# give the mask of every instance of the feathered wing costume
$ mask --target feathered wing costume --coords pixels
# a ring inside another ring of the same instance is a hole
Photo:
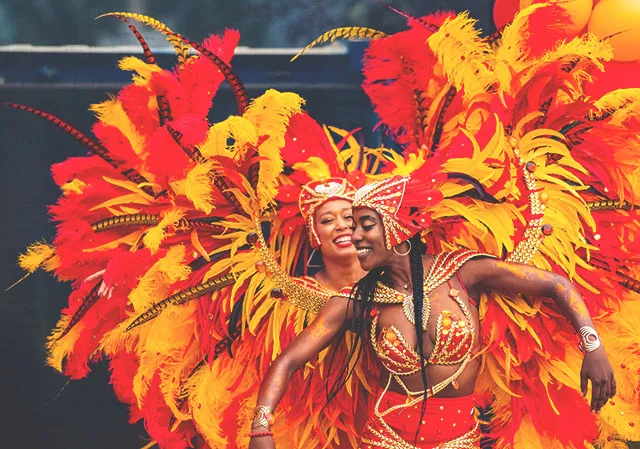
[[[111,382],[118,399],[130,405],[131,423],[143,419],[150,438],[162,448],[210,447],[214,448],[247,446],[251,416],[259,385],[271,361],[307,325],[328,298],[335,294],[305,274],[311,246],[319,246],[313,222],[313,209],[331,198],[350,199],[368,171],[376,171],[380,150],[363,149],[350,132],[320,126],[301,109],[304,102],[298,95],[270,90],[252,101],[229,64],[240,35],[232,30],[201,43],[192,42],[149,17],[126,13],[111,13],[128,24],[144,49],[144,60],[133,57],[123,58],[120,67],[134,72],[133,81],[108,100],[92,107],[97,117],[91,138],[51,114],[22,105],[3,104],[37,114],[69,133],[90,150],[90,156],[67,159],[53,167],[53,176],[63,195],[49,210],[58,227],[53,244],[34,243],[20,259],[21,266],[30,273],[40,267],[74,286],[68,304],[48,342],[48,363],[74,380],[88,375],[91,363],[106,357],[111,371]],[[347,360],[343,342],[324,352],[291,379],[291,386],[277,413],[283,424],[274,430],[279,447],[330,447],[355,445],[357,417],[366,403],[367,382],[361,365],[344,392],[324,410],[327,364]],[[132,24],[136,20],[164,33],[177,50],[179,64],[172,70],[162,70],[139,32]],[[207,118],[217,89],[226,79],[237,99],[239,113],[213,125]],[[188,54],[191,46],[199,55]]]
[[[463,247],[480,250],[515,262],[526,263],[570,277],[581,292],[603,340],[618,382],[618,395],[595,416],[579,393],[581,359],[576,334],[551,302],[538,298],[494,296],[481,299],[480,310],[482,321],[482,368],[476,390],[491,409],[491,431],[498,447],[544,447],[548,448],[625,447],[623,440],[640,440],[640,294],[640,225],[637,202],[640,191],[639,88],[611,91],[597,99],[584,95],[584,86],[597,82],[602,65],[612,54],[607,43],[587,34],[568,41],[559,40],[557,30],[566,18],[554,3],[528,7],[500,32],[484,39],[467,14],[438,14],[421,18],[408,16],[410,29],[390,36],[369,29],[366,36],[355,31],[327,32],[319,41],[326,41],[331,36],[372,39],[364,55],[364,87],[388,132],[407,148],[403,157],[391,154],[384,176],[411,174],[417,185],[407,186],[405,201],[413,201],[424,222],[415,225],[424,229],[431,222],[425,237],[433,252]],[[419,192],[440,192],[427,197]]]

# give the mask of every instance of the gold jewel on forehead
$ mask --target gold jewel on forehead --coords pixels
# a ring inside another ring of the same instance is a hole
[[[415,226],[408,226],[400,221],[397,216],[397,212],[401,208],[405,193],[406,185],[410,178],[406,177],[397,176],[382,181],[378,181],[364,186],[356,191],[353,207],[365,207],[376,211],[381,217],[385,235],[385,246],[389,249],[401,242],[407,240],[420,230]]]
[[[328,201],[334,199],[341,199],[353,202],[354,194],[356,189],[345,178],[331,178],[318,181],[313,181],[303,186],[299,198],[299,208],[303,217],[308,225],[310,241],[313,247],[319,247],[321,243],[317,234],[314,217],[315,210]]]

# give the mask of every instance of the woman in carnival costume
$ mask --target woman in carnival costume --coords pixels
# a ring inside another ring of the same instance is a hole
[[[367,170],[377,171],[377,153],[361,147],[351,133],[321,126],[301,110],[304,102],[298,95],[270,90],[252,101],[229,64],[239,36],[234,30],[195,44],[150,17],[126,13],[108,14],[126,22],[144,48],[144,60],[129,56],[121,61],[120,67],[134,72],[134,81],[109,100],[91,107],[98,119],[93,128],[94,139],[44,111],[17,104],[2,104],[36,114],[72,135],[90,150],[90,156],[71,158],[52,167],[53,177],[64,194],[50,210],[58,228],[53,244],[36,243],[20,259],[21,266],[30,273],[40,267],[73,284],[68,306],[48,342],[48,364],[75,380],[87,376],[92,362],[107,358],[117,398],[130,405],[130,422],[142,420],[154,444],[164,449],[246,447],[250,438],[247,431],[261,378],[281,349],[307,326],[328,299],[364,276],[351,241],[351,201]],[[366,408],[366,383],[355,380],[333,404],[325,409],[326,360],[346,361],[346,347],[342,343],[319,355],[291,380],[294,387],[283,402],[278,419],[290,425],[275,433],[279,446],[318,448],[355,442],[355,415]],[[137,20],[163,33],[176,49],[179,63],[173,70],[161,70],[139,31],[131,24]],[[226,78],[237,99],[239,113],[212,125],[207,119],[216,91]],[[322,255],[323,268],[313,276],[305,275],[311,247]],[[199,55],[189,55],[189,47],[195,48]],[[364,379],[360,366],[357,377]]]
[[[390,156],[383,179],[358,190],[354,204],[356,227],[353,238],[367,276],[356,284],[350,304],[342,298],[332,298],[317,319],[280,356],[262,384],[254,426],[268,435],[268,417],[285,390],[287,375],[349,327],[357,337],[338,379],[328,386],[332,397],[348,379],[366,341],[382,366],[378,390],[360,441],[361,448],[476,448],[481,444],[473,404],[490,408],[489,435],[496,447],[609,448],[625,447],[624,440],[640,441],[640,342],[639,223],[634,202],[640,193],[639,89],[618,90],[593,99],[583,94],[584,84],[598,81],[601,62],[612,57],[608,43],[587,35],[563,42],[556,31],[566,23],[562,10],[554,3],[529,6],[498,34],[483,39],[467,14],[440,14],[420,18],[408,17],[412,29],[389,36],[375,30],[356,28],[335,29],[318,38],[311,46],[337,38],[373,39],[364,55],[364,87],[388,132],[407,148],[404,157]],[[269,435],[252,439],[251,448],[273,447]]]

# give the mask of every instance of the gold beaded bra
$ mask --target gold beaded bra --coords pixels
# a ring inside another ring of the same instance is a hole
[[[436,327],[436,336],[433,350],[425,363],[435,365],[460,365],[453,375],[429,389],[428,394],[432,396],[452,383],[456,387],[456,380],[472,356],[472,350],[475,339],[475,331],[470,310],[460,297],[457,289],[451,287],[449,294],[458,305],[464,317],[461,318],[449,310],[442,311],[437,318]],[[372,345],[381,363],[406,391],[410,395],[421,393],[409,391],[399,377],[414,374],[420,371],[420,356],[395,326],[385,326],[377,333],[378,310],[374,309],[371,313],[372,318],[370,335]],[[475,257],[488,255],[468,250],[459,250],[449,253],[441,253],[435,256],[424,283],[423,329],[426,331],[431,312],[431,306],[428,293],[451,278],[465,262]],[[414,324],[413,296],[400,293],[379,282],[376,292],[374,302],[386,304],[402,304],[405,317]]]

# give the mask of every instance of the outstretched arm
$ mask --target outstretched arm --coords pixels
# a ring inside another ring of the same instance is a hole
[[[577,333],[585,326],[593,328],[594,324],[585,303],[576,287],[565,277],[526,265],[511,263],[489,258],[473,260],[467,263],[461,273],[472,296],[484,290],[490,290],[514,294],[521,294],[527,296],[542,296],[551,298],[556,304],[561,312],[571,323]],[[591,379],[592,389],[591,410],[598,411],[616,392],[616,385],[612,369],[602,346],[585,354],[581,372],[581,389],[584,396],[587,392],[588,382]]]
[[[289,378],[296,371],[303,366],[327,346],[346,329],[348,306],[348,298],[340,297],[332,297],[324,306],[311,325],[298,335],[283,351],[274,361],[267,372],[259,391],[257,403],[258,407],[267,407],[271,410],[275,409],[285,392]],[[252,438],[249,449],[268,448],[274,448],[273,439],[268,436]],[[267,431],[267,427],[258,425],[254,422],[251,432]]]

